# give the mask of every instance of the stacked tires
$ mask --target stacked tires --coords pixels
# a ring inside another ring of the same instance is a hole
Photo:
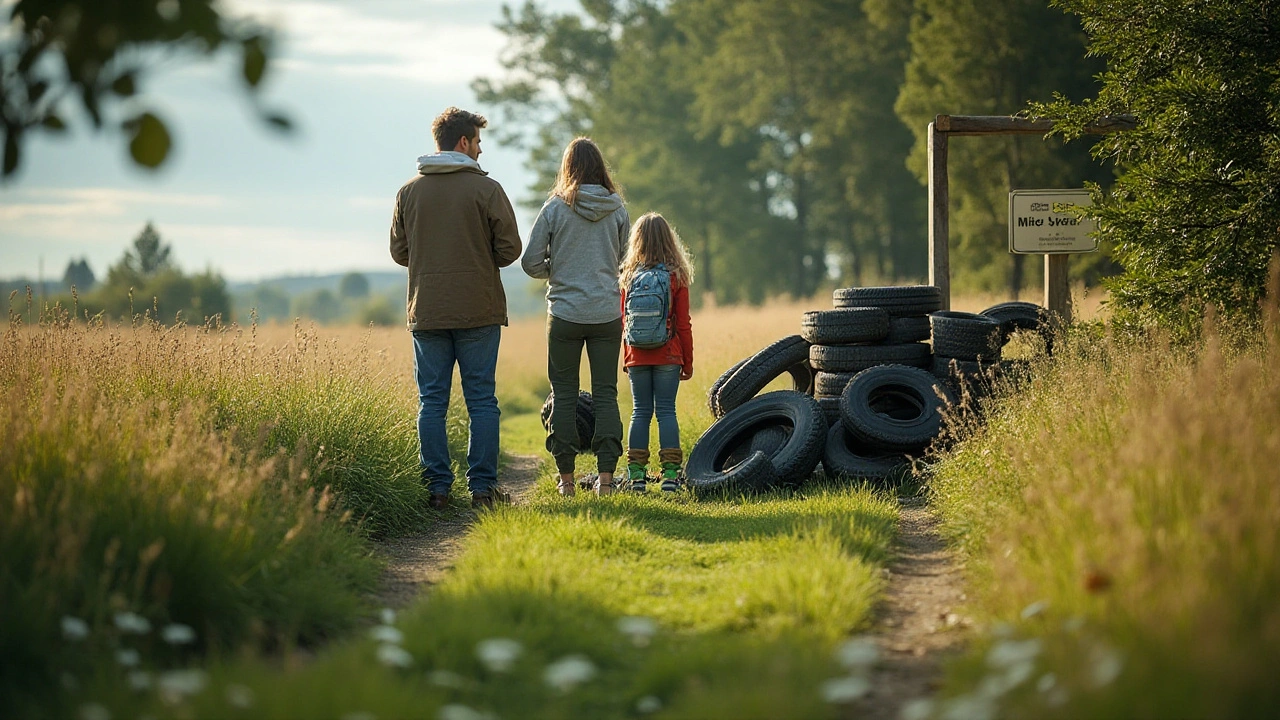
[[[815,371],[815,395],[832,425],[840,416],[840,396],[854,375],[863,370],[880,365],[895,364],[928,369],[931,362],[931,350],[925,342],[931,337],[928,315],[941,307],[940,289],[933,286],[900,286],[837,289],[833,295],[835,310],[807,312],[803,320],[804,333],[813,338],[809,359]],[[862,333],[852,332],[852,323],[844,318],[861,318]]]
[[[767,490],[779,487],[799,487],[821,462],[827,476],[883,481],[901,474],[910,466],[910,457],[924,452],[943,431],[945,410],[964,396],[987,390],[1001,365],[1001,349],[1015,331],[1033,330],[1044,335],[1046,349],[1052,346],[1043,310],[1032,303],[1001,303],[978,314],[942,311],[940,289],[929,285],[840,289],[834,292],[834,309],[806,312],[798,335],[784,337],[730,368],[711,385],[707,403],[716,420],[689,454],[686,470],[690,490],[697,494]],[[789,374],[793,389],[758,395],[771,381]]]

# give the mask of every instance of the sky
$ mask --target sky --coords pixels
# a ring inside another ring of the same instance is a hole
[[[252,16],[276,28],[280,42],[257,101],[265,108],[283,110],[296,124],[293,134],[278,134],[257,118],[251,97],[243,91],[236,57],[183,61],[154,71],[138,101],[164,119],[175,141],[170,156],[158,172],[139,169],[129,160],[126,140],[116,131],[93,132],[86,118],[74,115],[71,137],[36,136],[25,144],[20,172],[0,184],[0,278],[37,277],[43,260],[44,279],[60,279],[69,259],[85,257],[100,279],[149,220],[155,224],[178,266],[190,272],[212,268],[236,283],[281,275],[397,270],[388,253],[388,230],[396,190],[416,172],[416,157],[434,150],[429,123],[445,107],[455,105],[490,115],[490,131],[500,119],[494,109],[478,104],[468,86],[475,76],[501,77],[499,58],[506,39],[493,25],[501,16],[502,0],[226,0],[233,14]],[[533,178],[520,151],[502,146],[482,130],[481,166],[503,185],[514,204],[530,197]],[[561,11],[576,9],[577,0],[539,0],[542,6]],[[531,228],[533,212],[517,207],[522,236]],[[0,0],[0,10],[6,17],[14,0]]]

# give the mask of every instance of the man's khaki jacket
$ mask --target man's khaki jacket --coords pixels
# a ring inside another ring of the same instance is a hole
[[[499,183],[487,176],[475,161],[461,153],[445,152],[419,157],[419,175],[406,183],[398,192],[390,234],[390,250],[393,260],[408,269],[407,317],[409,330],[462,329],[508,323],[506,298],[498,271],[520,257],[522,246],[512,205]]]

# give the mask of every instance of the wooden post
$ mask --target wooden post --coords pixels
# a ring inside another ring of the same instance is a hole
[[[947,167],[948,141],[946,130],[948,116],[939,116],[928,128],[928,182],[929,196],[928,219],[929,261],[929,284],[940,288],[943,311],[950,309],[949,242],[948,204],[949,196]],[[944,127],[936,127],[940,122]]]
[[[1068,272],[1069,254],[1045,254],[1045,306],[1051,316],[1056,316],[1056,321],[1065,325],[1071,323],[1072,313]]]

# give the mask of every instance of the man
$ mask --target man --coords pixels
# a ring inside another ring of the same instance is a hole
[[[446,436],[446,422],[454,365],[458,366],[470,422],[467,479],[474,508],[491,508],[498,492],[499,410],[495,394],[495,376],[501,326],[508,323],[506,300],[498,271],[520,257],[522,247],[512,206],[501,186],[479,168],[480,130],[488,124],[484,117],[451,106],[433,121],[432,130],[438,153],[418,157],[418,174],[398,191],[390,236],[390,252],[396,263],[408,268],[407,317],[415,348],[415,372],[420,394],[418,424],[421,472],[434,510],[447,507],[453,479]]]

